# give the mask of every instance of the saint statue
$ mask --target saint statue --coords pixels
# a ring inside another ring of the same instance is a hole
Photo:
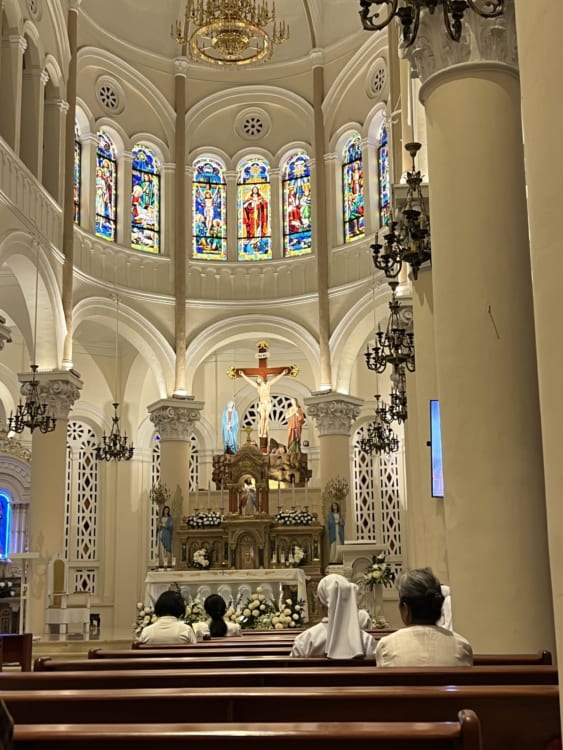
[[[333,563],[338,561],[337,546],[344,544],[344,519],[338,502],[332,502],[330,508],[327,519],[327,525],[329,541],[329,562]]]
[[[227,404],[222,417],[222,431],[225,454],[235,454],[238,449],[238,441],[239,419],[238,413],[236,409],[235,402],[231,400]]]
[[[174,524],[169,505],[163,505],[162,512],[159,521],[159,555],[165,568],[172,566],[172,545]]]
[[[301,453],[301,441],[302,429],[305,419],[304,413],[296,398],[292,398],[290,407],[286,414],[287,422],[287,453]]]

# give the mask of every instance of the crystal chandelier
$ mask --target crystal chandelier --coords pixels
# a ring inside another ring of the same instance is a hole
[[[390,222],[379,231],[379,236],[371,247],[373,251],[373,262],[376,268],[383,271],[387,278],[396,278],[405,262],[410,264],[414,280],[418,278],[418,271],[422,264],[431,259],[430,222],[421,188],[422,180],[421,172],[416,169],[415,158],[421,147],[420,143],[413,142],[404,145],[412,159],[412,169],[406,173],[407,193],[405,206],[396,212],[397,220]],[[379,240],[383,239],[383,245]]]
[[[289,28],[285,21],[276,21],[275,1],[270,5],[269,0],[187,0],[183,22],[178,21],[172,31],[172,35],[182,47],[188,46],[192,59],[219,65],[241,66],[268,59],[272,56],[273,44],[281,44],[289,38]]]
[[[374,345],[371,350],[368,345],[364,354],[368,369],[381,374],[389,364],[392,368],[406,367],[410,373],[415,371],[415,358],[414,335],[403,321],[401,304],[396,295],[397,282],[389,282],[392,289],[392,298],[389,304],[390,313],[385,333],[378,327],[375,337]]]
[[[453,41],[459,42],[462,32],[462,24],[465,12],[470,9],[483,18],[491,19],[502,15],[504,10],[504,0],[360,0],[360,15],[364,29],[371,31],[377,31],[386,27],[396,16],[402,25],[402,38],[405,46],[411,46],[416,39],[419,27],[421,10],[426,9],[432,14],[440,4],[442,6],[444,22],[448,34]],[[380,6],[385,6],[383,11]]]
[[[33,345],[33,362],[30,366],[32,373],[32,380],[24,383],[22,387],[22,392],[25,396],[25,403],[19,402],[15,416],[11,414],[8,420],[8,430],[20,434],[26,427],[33,433],[34,429],[39,429],[41,433],[45,434],[54,430],[56,426],[56,418],[49,413],[47,403],[40,402],[39,383],[36,378],[38,367],[36,363],[38,304],[39,256],[39,243],[36,243],[35,305],[34,316]]]
[[[112,418],[112,425],[109,435],[104,434],[100,442],[95,450],[97,460],[113,461],[129,460],[133,457],[134,451],[134,446],[128,444],[128,438],[126,434],[121,435],[118,412],[119,403],[116,399],[112,404],[114,411]],[[116,306],[115,349],[114,365],[115,367],[115,396],[119,392],[118,383],[118,358],[119,322],[119,299],[116,294],[114,298]]]

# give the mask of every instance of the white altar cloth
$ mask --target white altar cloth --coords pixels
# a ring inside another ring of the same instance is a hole
[[[145,581],[145,604],[153,604],[161,593],[169,588],[171,584],[177,584],[185,598],[199,598],[203,601],[210,594],[217,593],[223,597],[227,603],[243,601],[255,591],[257,586],[262,586],[264,594],[278,606],[283,598],[283,585],[297,586],[298,598],[305,602],[305,622],[308,618],[306,579],[302,568],[281,568],[279,569],[233,570],[195,570],[185,571],[165,570],[148,572]]]

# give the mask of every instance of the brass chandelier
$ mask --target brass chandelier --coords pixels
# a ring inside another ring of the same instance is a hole
[[[415,357],[414,334],[403,321],[401,304],[396,295],[397,282],[390,282],[392,293],[392,298],[389,304],[390,313],[385,332],[378,328],[371,351],[368,345],[364,354],[368,369],[382,374],[388,365],[395,370],[404,366],[410,372],[415,372]]]
[[[483,18],[490,19],[502,15],[504,11],[504,0],[360,0],[360,15],[364,29],[371,31],[381,30],[387,26],[394,17],[398,18],[402,27],[402,38],[405,46],[411,46],[416,39],[419,27],[421,10],[425,9],[433,14],[438,6],[442,6],[445,28],[450,38],[454,41],[459,42],[462,32],[462,24],[465,12],[471,9]]]
[[[372,454],[374,452],[378,454],[386,453],[387,454],[398,451],[399,447],[399,441],[393,429],[382,418],[382,414],[387,415],[388,408],[384,404],[380,404],[380,394],[375,394],[376,399],[375,420],[367,425],[367,434],[358,440],[358,446],[361,451],[368,454]]]
[[[285,21],[276,20],[275,2],[267,0],[187,0],[183,21],[177,21],[172,33],[179,45],[188,45],[192,59],[219,65],[242,66],[269,59],[272,55],[273,45],[280,45],[289,38],[289,28]]]

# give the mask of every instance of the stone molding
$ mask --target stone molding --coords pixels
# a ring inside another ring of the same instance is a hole
[[[201,419],[201,412],[204,406],[203,402],[193,400],[193,396],[180,399],[163,399],[149,405],[148,409],[151,421],[159,432],[161,440],[187,442],[193,430],[193,424]]]
[[[307,410],[307,415],[314,420],[320,437],[331,435],[340,435],[350,437],[352,425],[359,416],[364,399],[328,391],[326,393],[316,394],[304,400]]]
[[[462,35],[459,42],[452,41],[448,36],[441,13],[430,14],[427,10],[422,10],[417,38],[411,47],[400,46],[400,55],[409,61],[412,78],[419,78],[424,85],[434,76],[457,66],[466,64],[497,63],[518,70],[515,18],[513,0],[508,0],[503,16],[493,19],[484,19],[470,9],[464,14]]]
[[[41,401],[47,403],[49,411],[57,420],[68,419],[69,413],[75,403],[79,398],[83,383],[79,377],[72,372],[64,370],[60,371],[40,372],[35,375],[39,385],[38,390]],[[28,396],[31,378],[31,373],[20,373],[17,378],[21,384],[20,391],[23,397]]]
[[[6,321],[1,315],[0,317],[0,350],[2,350],[6,343],[11,343],[12,339],[10,329],[5,325]]]
[[[7,430],[4,428],[0,428],[0,454],[2,454],[4,460],[9,456],[18,459],[23,462],[29,464],[31,463],[31,451],[25,447],[15,438],[9,438]],[[4,466],[4,471],[6,471],[6,466]]]

